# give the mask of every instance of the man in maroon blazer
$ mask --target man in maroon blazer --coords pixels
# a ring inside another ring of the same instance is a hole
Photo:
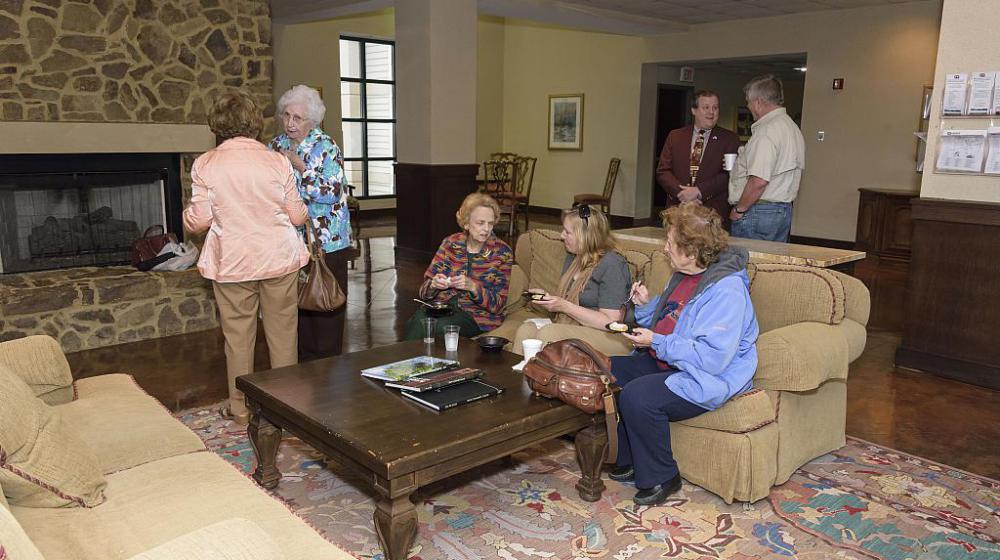
[[[739,141],[736,134],[726,129],[716,126],[719,118],[719,98],[717,93],[709,90],[702,90],[695,93],[694,102],[691,110],[695,124],[672,130],[669,134],[661,152],[656,175],[657,181],[667,194],[668,207],[692,200],[715,209],[728,231],[729,225],[730,206],[728,202],[728,190],[729,172],[723,169],[724,154],[736,154],[739,148]],[[695,134],[695,130],[699,130],[700,140]]]

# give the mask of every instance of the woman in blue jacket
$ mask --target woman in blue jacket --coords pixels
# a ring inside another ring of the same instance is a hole
[[[722,227],[722,220],[714,210],[694,203],[686,203],[669,209],[662,215],[667,236],[665,250],[675,271],[661,295],[651,299],[645,286],[635,283],[632,288],[639,328],[626,335],[638,348],[631,356],[612,357],[612,371],[622,389],[619,398],[619,448],[616,465],[608,475],[615,481],[634,481],[638,490],[634,498],[636,505],[661,504],[681,486],[680,474],[670,446],[669,422],[689,419],[719,407],[732,397],[749,390],[757,364],[756,340],[759,330],[749,293],[749,279],[746,273],[748,255],[745,249],[728,246],[728,235]]]

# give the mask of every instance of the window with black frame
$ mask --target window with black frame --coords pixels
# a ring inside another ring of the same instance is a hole
[[[357,198],[374,198],[394,196],[395,128],[396,124],[395,99],[394,43],[386,40],[341,36],[340,43],[341,100],[345,169],[348,183],[354,187]]]

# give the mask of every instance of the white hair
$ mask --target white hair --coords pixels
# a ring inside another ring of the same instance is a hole
[[[294,86],[283,94],[280,98],[277,105],[277,111],[279,116],[283,113],[287,106],[293,104],[299,104],[303,106],[305,110],[305,117],[311,122],[313,126],[317,126],[322,122],[326,112],[326,108],[317,90],[302,84]]]

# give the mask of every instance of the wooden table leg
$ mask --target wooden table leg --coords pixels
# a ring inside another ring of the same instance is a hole
[[[605,486],[601,476],[602,465],[608,442],[608,437],[604,425],[592,425],[578,432],[575,437],[576,456],[581,469],[582,477],[575,486],[580,496],[584,501],[595,502],[600,499]]]
[[[386,559],[391,560],[405,560],[415,540],[417,533],[417,513],[409,493],[395,498],[390,498],[384,495],[379,498],[374,514],[374,522],[379,540]]]
[[[257,461],[257,465],[251,477],[265,489],[272,489],[277,486],[281,478],[281,474],[276,465],[276,458],[282,434],[282,430],[264,418],[259,405],[248,401],[250,412],[250,418],[247,430],[251,445]]]

